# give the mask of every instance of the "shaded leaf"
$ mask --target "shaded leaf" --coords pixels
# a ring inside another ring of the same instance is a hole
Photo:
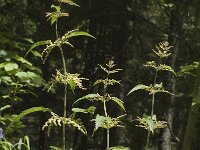
[[[125,103],[116,97],[111,97],[111,100],[115,102],[125,111],[126,111],[123,103]]]
[[[21,57],[17,55],[18,56],[16,56],[13,58],[20,62],[26,64],[30,66],[32,66],[32,64],[28,61],[22,57]]]
[[[41,41],[37,42],[31,46],[31,48],[26,52],[25,57],[27,56],[29,52],[33,52],[31,53],[38,55],[42,55],[36,52],[32,51],[33,49],[39,46],[44,45],[50,44],[51,40],[44,40],[46,41]]]

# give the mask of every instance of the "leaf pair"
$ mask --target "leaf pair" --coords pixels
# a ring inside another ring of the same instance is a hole
[[[173,95],[173,93],[169,93],[171,92],[165,90],[163,86],[162,81],[160,84],[150,85],[148,86],[141,84],[136,85],[133,89],[131,89],[129,93],[126,95],[128,95],[135,91],[140,90],[145,90],[149,92],[151,93],[149,94],[163,93],[167,93],[171,95]]]
[[[138,117],[137,116],[137,121],[139,121],[139,125],[136,126],[138,126],[146,129],[152,132],[153,134],[154,132],[154,130],[158,128],[165,128],[167,126],[167,122],[165,121],[158,121],[156,115],[148,116],[144,114],[142,118]]]
[[[97,101],[105,102],[110,101],[114,101],[116,103],[125,111],[125,109],[123,101],[122,102],[119,98],[110,96],[108,93],[103,96],[102,96],[97,93],[98,94],[89,94],[85,96],[82,96],[84,97],[78,99],[78,100],[75,101],[73,105],[78,102],[82,100]]]

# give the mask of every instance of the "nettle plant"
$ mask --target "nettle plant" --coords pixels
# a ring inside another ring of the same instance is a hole
[[[146,148],[147,150],[149,145],[150,133],[152,133],[153,134],[155,129],[161,128],[165,128],[167,126],[167,122],[165,121],[159,121],[157,118],[156,114],[154,114],[155,96],[158,93],[166,93],[172,95],[174,94],[166,90],[165,89],[162,82],[158,83],[157,78],[159,70],[160,71],[167,71],[173,73],[175,76],[176,74],[173,69],[169,66],[164,64],[162,64],[163,59],[168,57],[171,55],[170,48],[173,46],[170,46],[168,42],[162,42],[164,43],[159,43],[159,46],[156,46],[156,50],[153,50],[158,59],[157,61],[149,61],[144,64],[144,66],[155,70],[155,73],[153,83],[147,86],[148,85],[140,84],[135,86],[128,94],[128,95],[135,91],[140,90],[145,90],[149,92],[149,95],[152,95],[151,104],[151,112],[150,116],[144,114],[143,117],[137,117],[137,119],[136,120],[140,123],[137,126],[141,127],[147,130],[148,130],[147,140],[146,144]]]
[[[126,115],[122,115],[115,118],[111,117],[108,113],[107,102],[112,101],[116,103],[119,106],[125,111],[125,107],[124,106],[123,101],[109,93],[108,92],[108,88],[117,84],[121,85],[120,84],[120,81],[113,79],[110,78],[111,74],[114,74],[120,71],[122,69],[115,69],[115,66],[114,61],[109,61],[106,65],[105,67],[99,65],[101,69],[105,74],[105,79],[100,79],[96,81],[93,85],[94,86],[101,85],[99,84],[103,85],[103,88],[101,94],[97,93],[93,94],[89,94],[78,99],[74,104],[80,101],[85,100],[91,101],[94,102],[101,102],[103,105],[103,110],[104,114],[102,115],[97,114],[95,118],[96,119],[92,119],[93,122],[95,122],[95,127],[93,133],[94,134],[100,128],[101,128],[105,129],[107,134],[106,135],[107,142],[106,146],[106,150],[116,150],[129,149],[121,146],[114,147],[110,147],[110,129],[114,127],[122,127],[120,119]]]
[[[69,31],[63,35],[62,36],[59,34],[58,23],[59,18],[64,17],[68,17],[69,13],[62,12],[62,8],[61,7],[63,3],[66,4],[79,7],[80,6],[71,0],[57,0],[57,4],[50,6],[53,10],[52,12],[48,12],[46,16],[51,23],[51,25],[55,25],[55,34],[56,38],[54,41],[50,40],[40,41],[36,43],[32,46],[30,50],[42,45],[46,45],[46,48],[43,50],[42,55],[42,59],[44,63],[48,58],[48,57],[52,51],[53,50],[57,50],[60,52],[62,63],[62,71],[58,69],[56,70],[56,74],[51,76],[53,77],[52,78],[46,86],[46,88],[49,92],[55,84],[57,84],[61,86],[64,86],[64,90],[63,101],[64,99],[63,108],[63,116],[58,116],[55,112],[51,112],[51,116],[44,125],[42,129],[48,128],[48,135],[52,126],[62,126],[62,150],[66,150],[66,125],[69,125],[74,127],[81,131],[83,134],[87,134],[87,132],[83,124],[79,118],[77,120],[75,114],[78,112],[91,113],[95,110],[94,107],[90,107],[87,109],[80,109],[78,108],[72,109],[73,113],[68,118],[67,115],[67,101],[68,101],[67,97],[68,89],[70,89],[74,93],[75,88],[85,89],[82,84],[83,80],[88,80],[85,78],[80,77],[80,74],[76,73],[74,74],[67,72],[66,64],[66,60],[64,55],[63,46],[65,45],[69,46],[73,48],[74,47],[70,42],[69,40],[74,37],[81,36],[85,36],[89,37],[94,38],[93,36],[86,32],[80,31],[77,29]],[[57,149],[56,147],[52,147],[52,149]]]

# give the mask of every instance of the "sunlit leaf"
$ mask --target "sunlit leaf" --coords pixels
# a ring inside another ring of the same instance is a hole
[[[58,0],[59,2],[66,3],[70,5],[71,5],[75,6],[80,7],[78,4],[71,0]]]
[[[5,71],[11,71],[17,69],[18,69],[18,65],[16,63],[11,62],[7,63],[4,67]]]
[[[28,76],[27,72],[18,72],[14,75],[16,76],[23,82],[27,82],[25,81],[29,80],[29,76]]]
[[[73,37],[82,36],[87,36],[92,38],[96,38],[95,37],[86,32],[77,30],[73,30],[72,32],[68,32],[70,33],[66,35],[65,38],[68,39]]]
[[[142,84],[138,84],[140,85],[137,85],[131,90],[129,92],[127,95],[128,95],[137,90],[141,90],[144,89],[145,90],[149,88],[150,87]]]

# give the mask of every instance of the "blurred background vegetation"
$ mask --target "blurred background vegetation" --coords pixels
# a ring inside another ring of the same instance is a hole
[[[168,41],[172,46],[172,54],[165,63],[171,65],[177,73],[177,77],[167,73],[159,74],[158,79],[162,79],[167,88],[176,94],[175,96],[158,96],[155,105],[155,112],[159,117],[168,122],[168,127],[157,131],[151,138],[152,150],[199,150],[200,146],[199,114],[200,110],[200,35],[200,0],[179,0],[175,1],[169,0],[79,0],[75,1],[82,7],[78,8],[66,6],[62,8],[71,14],[69,18],[62,18],[58,23],[60,35],[70,30],[78,28],[91,34],[96,37],[96,40],[87,38],[76,38],[72,43],[77,46],[73,49],[65,46],[64,50],[67,62],[67,68],[69,72],[79,72],[83,77],[91,79],[83,84],[88,88],[85,92],[77,90],[75,96],[71,93],[67,93],[71,100],[69,106],[78,98],[95,90],[92,86],[95,80],[101,78],[101,73],[98,68],[98,64],[105,64],[109,59],[113,59],[118,67],[124,70],[115,77],[121,81],[121,86],[109,89],[124,101],[127,112],[127,115],[123,121],[125,128],[118,128],[110,130],[112,138],[111,145],[122,145],[127,146],[134,150],[143,150],[146,140],[146,131],[136,126],[135,119],[139,116],[150,113],[151,102],[149,96],[140,91],[129,96],[126,95],[132,87],[140,83],[152,83],[154,72],[150,72],[142,65],[147,61],[155,58],[152,51],[159,42]],[[38,41],[50,39],[55,41],[55,27],[50,25],[49,21],[45,18],[46,12],[50,11],[52,1],[48,0],[0,0],[0,107],[10,105],[11,107],[0,112],[0,126],[5,132],[6,127],[15,115],[28,108],[36,106],[42,106],[50,108],[57,112],[62,113],[63,104],[62,91],[58,89],[49,93],[43,90],[45,84],[55,72],[55,68],[62,67],[61,60],[59,54],[54,50],[50,56],[50,59],[43,65],[40,56],[43,47],[34,50],[23,59],[32,44]],[[61,129],[57,128],[53,129],[49,138],[45,132],[41,130],[42,126],[49,116],[45,113],[36,113],[26,117],[19,123],[10,128],[6,131],[8,139],[14,141],[19,137],[23,135],[28,135],[31,142],[31,146],[33,150],[42,150],[49,149],[50,145],[60,145],[61,141]],[[96,149],[101,150],[105,141],[104,132],[98,131],[94,137],[82,135],[81,133],[67,129],[67,144],[75,150],[83,150]],[[94,124],[89,121],[93,116],[80,116],[84,121],[84,123],[91,136]],[[121,114],[118,109],[113,106],[109,106],[109,113],[114,115]],[[89,105],[86,103],[80,103],[80,105]]]

